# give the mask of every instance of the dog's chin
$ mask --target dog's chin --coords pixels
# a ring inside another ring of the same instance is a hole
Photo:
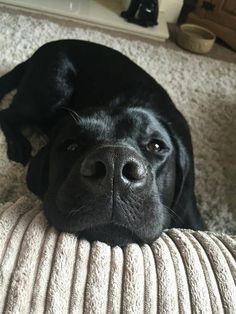
[[[56,217],[52,217],[46,210],[45,215],[51,225],[53,225],[58,231],[72,233],[76,235],[80,238],[84,238],[90,242],[97,241],[103,242],[111,246],[118,246],[123,247],[131,243],[143,244],[144,242],[133,232],[127,228],[119,225],[115,223],[102,223],[83,229],[80,232],[77,224],[75,219],[72,223],[72,221],[66,221],[64,217],[64,219],[59,219],[59,215]]]
[[[78,234],[80,238],[84,238],[91,242],[94,241],[100,241],[105,243],[111,246],[118,246],[123,247],[131,243],[143,244],[143,241],[141,239],[128,229],[122,226],[117,225],[114,223],[107,223],[109,224],[104,224],[98,225],[82,231]]]

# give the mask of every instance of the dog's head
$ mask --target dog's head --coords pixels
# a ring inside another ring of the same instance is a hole
[[[116,106],[114,111],[114,103],[104,108],[77,115],[74,111],[57,124],[49,143],[32,160],[29,167],[27,178],[29,188],[37,195],[43,199],[45,214],[51,224],[61,231],[76,233],[92,241],[99,240],[112,245],[119,245],[123,246],[130,242],[149,243],[156,239],[164,229],[170,227],[171,213],[181,193],[185,175],[185,155],[178,140],[173,134],[173,130],[156,112],[152,106],[129,105]]]

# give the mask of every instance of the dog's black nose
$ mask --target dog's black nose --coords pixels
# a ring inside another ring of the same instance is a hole
[[[128,184],[133,186],[139,186],[145,183],[147,173],[146,168],[142,159],[133,149],[128,148],[124,146],[117,146],[108,145],[104,146],[101,146],[96,149],[88,154],[83,161],[80,169],[80,173],[85,181],[91,185],[103,184],[110,185],[114,183],[114,182],[123,186],[123,185]]]

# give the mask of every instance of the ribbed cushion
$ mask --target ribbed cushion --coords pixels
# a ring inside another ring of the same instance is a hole
[[[123,249],[117,246],[113,248],[101,242],[90,243],[84,239],[78,239],[74,235],[63,233],[58,233],[53,227],[49,226],[43,213],[40,202],[34,203],[25,197],[21,197],[16,203],[6,203],[0,207],[0,313],[97,313],[205,313],[236,313],[236,289],[235,285],[236,277],[236,242],[234,237],[221,234],[172,229],[165,232],[151,245],[140,246],[132,244]]]

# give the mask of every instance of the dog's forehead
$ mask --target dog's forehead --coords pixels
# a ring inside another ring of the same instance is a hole
[[[62,132],[64,137],[69,137],[78,135],[87,137],[92,139],[95,138],[103,139],[110,138],[135,137],[146,134],[151,134],[157,132],[162,134],[168,136],[168,133],[165,129],[160,121],[155,117],[154,113],[146,109],[135,107],[131,108],[125,108],[122,110],[113,112],[104,110],[95,112],[85,116],[79,114],[75,119],[75,116],[73,115],[67,118]]]
[[[104,137],[111,136],[114,132],[115,127],[114,126],[114,121],[111,116],[102,111],[97,111],[99,112],[91,113],[88,115],[80,115],[75,112],[66,116],[63,120],[61,124],[62,126],[59,132],[60,133],[57,137],[57,141],[61,141],[61,140],[69,138],[86,137],[89,139],[100,137]]]

